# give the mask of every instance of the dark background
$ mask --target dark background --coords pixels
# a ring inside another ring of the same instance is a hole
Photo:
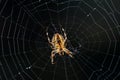
[[[0,0],[0,57],[0,80],[120,80],[120,24],[120,5],[119,7],[120,1],[118,0]],[[56,55],[55,62],[56,60],[56,64],[51,64],[50,59],[50,54],[52,50],[49,45],[47,40],[46,31],[49,33],[50,38],[57,32],[63,34],[60,24],[64,28],[68,38],[67,43],[67,48],[75,54],[73,59],[66,55],[61,57],[61,56]]]

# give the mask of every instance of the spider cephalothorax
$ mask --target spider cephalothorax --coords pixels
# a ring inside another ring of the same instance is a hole
[[[46,34],[48,38],[48,41],[52,49],[53,49],[51,53],[51,58],[50,56],[51,60],[51,63],[54,64],[54,60],[55,54],[58,54],[62,56],[62,54],[63,56],[65,52],[67,54],[71,57],[73,57],[72,54],[72,52],[66,48],[67,43],[66,45],[66,43],[67,37],[65,32],[63,28],[62,27],[62,31],[64,32],[64,37],[60,34],[59,33],[55,33],[50,41],[50,38],[48,36],[48,31]]]

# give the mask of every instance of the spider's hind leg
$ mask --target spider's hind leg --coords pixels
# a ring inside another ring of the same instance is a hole
[[[67,40],[67,36],[64,29],[60,23],[60,25],[61,27],[64,35],[65,41]]]
[[[48,32],[46,32],[47,38],[49,43],[51,43],[50,39],[48,35]]]
[[[67,40],[67,36],[63,27],[62,30],[63,31],[65,40]]]

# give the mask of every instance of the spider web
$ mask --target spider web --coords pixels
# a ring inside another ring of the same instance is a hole
[[[119,51],[120,43],[120,12],[119,7],[120,0],[0,0],[0,54],[0,80],[57,80],[120,80],[120,49]],[[55,61],[56,59],[56,64],[52,65],[50,59],[51,48],[50,48],[47,40],[46,31],[48,29],[49,36],[52,38],[53,34],[57,32],[63,34],[62,27],[64,28],[68,38],[67,43],[67,48],[75,54],[73,59],[66,55],[61,57],[62,56],[56,56]]]

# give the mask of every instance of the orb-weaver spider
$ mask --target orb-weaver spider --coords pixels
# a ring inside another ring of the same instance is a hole
[[[50,55],[51,61],[51,63],[54,64],[54,60],[55,54],[59,54],[60,56],[64,55],[64,53],[68,54],[69,56],[73,58],[72,52],[66,48],[67,42],[66,44],[67,36],[63,28],[62,29],[63,33],[64,31],[64,37],[60,34],[59,33],[55,33],[52,38],[51,41],[48,35],[48,32],[46,32],[46,33],[48,40],[49,43],[51,48],[52,48],[51,57]]]

